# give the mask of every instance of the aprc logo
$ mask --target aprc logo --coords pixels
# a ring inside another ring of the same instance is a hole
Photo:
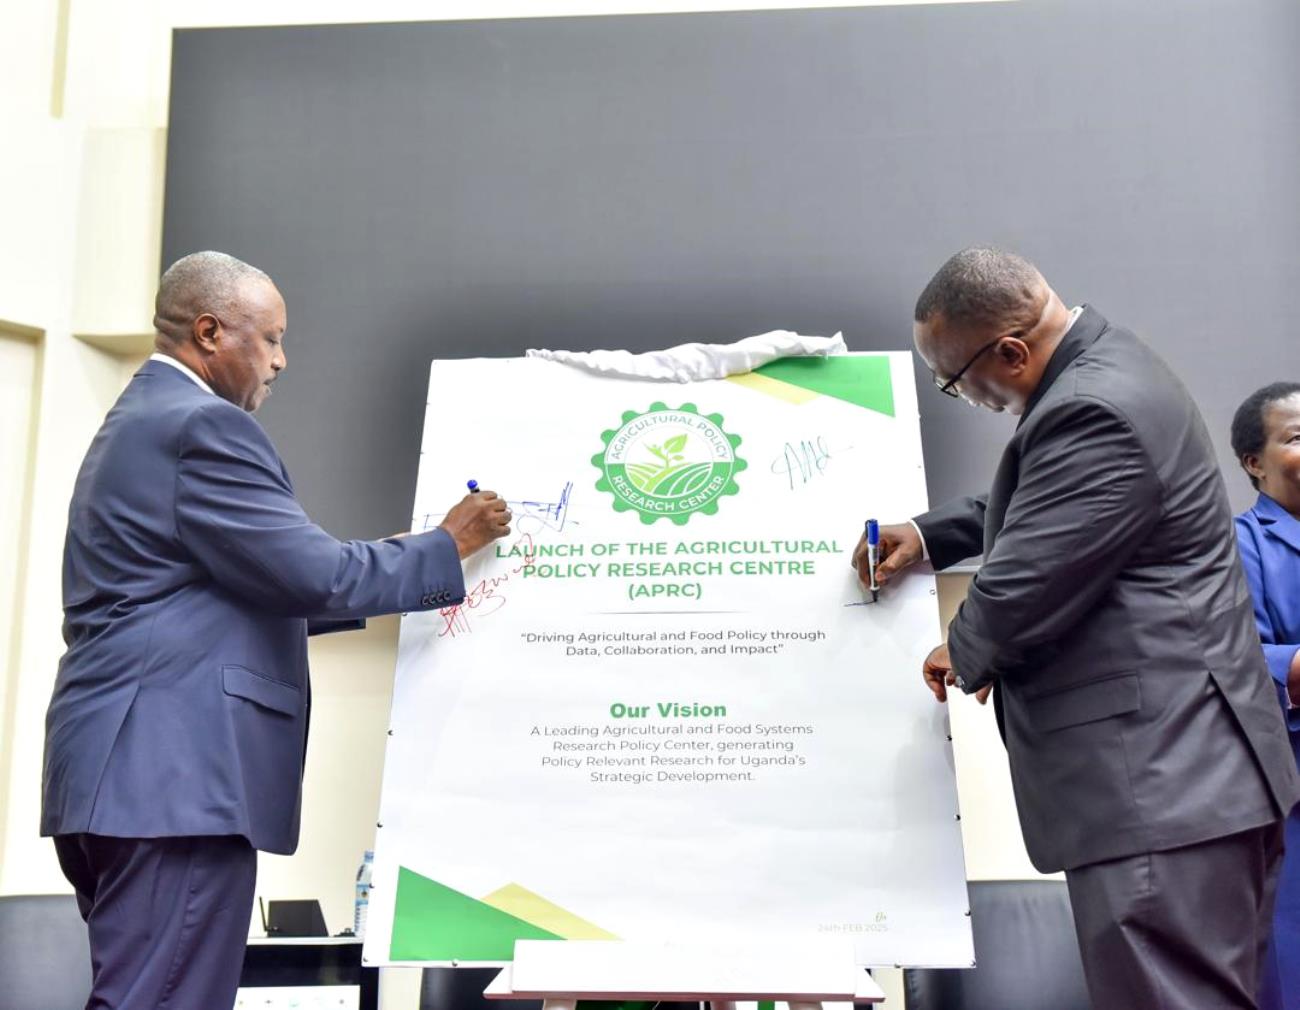
[[[592,457],[593,464],[602,472],[596,489],[611,492],[615,511],[636,511],[643,523],[650,524],[665,516],[677,525],[684,525],[694,513],[715,514],[721,497],[739,493],[734,477],[748,465],[735,452],[742,439],[723,430],[723,417],[718,414],[701,415],[693,403],[672,410],[660,401],[651,405],[645,412],[627,411],[622,415],[622,426],[602,433],[605,449]]]

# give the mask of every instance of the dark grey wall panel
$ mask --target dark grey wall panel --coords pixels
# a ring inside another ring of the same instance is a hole
[[[1300,5],[1291,0],[1082,0],[1071,2],[177,32],[175,36],[163,261],[206,247],[227,250],[270,272],[289,302],[288,372],[261,416],[282,451],[308,510],[339,536],[377,536],[404,526],[413,492],[428,362],[433,357],[517,355],[530,346],[649,349],[688,340],[726,341],[777,327],[827,335],[841,328],[854,350],[910,347],[910,311],[917,293],[948,253],[978,241],[1019,249],[1038,263],[1068,302],[1086,301],[1145,335],[1187,380],[1224,452],[1230,411],[1255,386],[1283,375],[1300,378],[1300,339],[1290,297],[1300,286]],[[984,487],[1011,423],[920,389],[932,499]],[[446,417],[447,438],[474,439],[474,418]],[[1250,500],[1248,484],[1231,473],[1235,505]]]

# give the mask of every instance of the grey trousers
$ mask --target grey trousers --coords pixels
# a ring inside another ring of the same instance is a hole
[[[1183,848],[1143,854],[1065,871],[1089,990],[1096,1010],[1255,1010],[1261,965],[1268,939],[1283,850],[1283,823],[1278,823]]]

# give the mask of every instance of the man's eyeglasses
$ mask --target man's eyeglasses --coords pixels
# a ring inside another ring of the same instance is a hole
[[[932,370],[933,382],[940,392],[948,396],[956,398],[960,395],[955,387],[964,373],[984,354],[999,343],[1004,338],[1000,336],[981,347],[954,375],[945,380]]]

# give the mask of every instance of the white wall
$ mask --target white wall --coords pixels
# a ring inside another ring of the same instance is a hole
[[[25,565],[34,465],[35,435],[40,362],[40,330],[19,331],[0,323],[0,473],[6,476],[0,484],[0,557],[11,561],[0,567],[0,656],[0,810],[8,808],[8,787],[13,757],[15,707],[9,702],[17,695],[20,669],[20,639],[16,626],[22,621],[22,590],[25,579]]]
[[[152,293],[158,270],[171,31],[175,27],[541,16],[808,6],[792,2],[588,2],[553,0],[373,0],[365,5],[344,0],[120,0],[25,0],[0,6],[0,139],[0,322],[0,351],[0,473],[19,475],[0,487],[0,631],[0,766],[0,893],[67,891],[48,841],[37,836],[43,718],[61,648],[59,575],[64,519],[75,470],[104,413],[148,348]],[[315,703],[307,769],[302,844],[295,857],[262,857],[257,891],[268,898],[317,896],[333,931],[351,923],[351,876],[373,836],[396,643],[396,620],[385,618],[359,634],[326,637],[311,644]],[[1016,826],[1003,753],[989,712],[963,697],[952,711],[968,870],[974,878],[1032,876]],[[384,1006],[414,1008],[418,974],[387,972]],[[941,607],[949,614],[966,586],[962,576],[941,579]],[[900,1005],[896,972],[884,980],[893,1005]]]

